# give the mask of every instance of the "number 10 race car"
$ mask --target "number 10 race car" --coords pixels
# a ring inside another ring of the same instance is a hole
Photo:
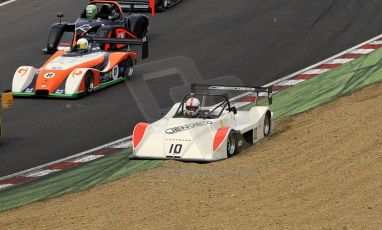
[[[12,85],[12,91],[15,96],[65,97],[70,98],[78,97],[82,95],[90,94],[105,87],[118,83],[132,77],[134,68],[133,68],[137,61],[137,53],[130,51],[109,50],[108,52],[102,50],[99,45],[106,43],[112,46],[117,46],[121,44],[128,45],[142,45],[143,59],[148,57],[148,45],[147,40],[106,38],[95,38],[87,36],[78,40],[76,45],[67,51],[59,50],[39,69],[29,66],[22,66],[17,69],[14,75]],[[81,50],[77,45],[81,39],[86,39],[88,46],[86,50]]]
[[[216,161],[230,157],[239,152],[240,148],[243,144],[243,141],[253,144],[261,139],[270,135],[271,129],[271,120],[272,114],[269,106],[254,106],[248,111],[238,111],[234,105],[239,105],[228,98],[227,93],[215,93],[222,90],[225,91],[237,91],[246,95],[251,94],[256,94],[253,98],[259,98],[259,93],[268,95],[269,104],[272,104],[272,89],[259,87],[237,87],[225,86],[193,85],[192,93],[186,95],[181,103],[176,103],[168,113],[161,119],[151,124],[143,123],[136,124],[133,134],[133,151],[132,158],[153,159],[173,159],[187,161]],[[203,92],[199,93],[194,89],[198,87],[207,89]]]

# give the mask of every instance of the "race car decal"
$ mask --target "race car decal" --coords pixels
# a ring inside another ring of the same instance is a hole
[[[215,152],[223,142],[228,133],[229,130],[231,130],[227,127],[222,127],[224,128],[219,128],[216,133],[215,136],[213,143],[213,151]]]
[[[212,122],[210,121],[202,121],[200,122],[188,124],[181,126],[170,128],[165,131],[166,133],[172,135],[170,134],[175,134],[181,132],[194,128],[203,126],[212,124]]]
[[[49,79],[54,77],[55,75],[55,73],[51,72],[47,72],[49,73],[44,74],[44,78],[45,78]]]
[[[17,72],[22,76],[23,76],[28,72],[28,68],[24,67],[22,67],[18,69]]]
[[[171,144],[169,152],[171,154],[180,154],[183,147],[183,145],[181,144]]]
[[[133,134],[133,148],[136,148],[139,144],[143,138],[143,137],[148,126],[148,124],[146,123],[138,123],[134,129]]]
[[[64,90],[62,89],[57,89],[55,93],[58,94],[63,94],[64,92]]]

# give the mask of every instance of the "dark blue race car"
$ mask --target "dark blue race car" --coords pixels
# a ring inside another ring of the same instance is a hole
[[[56,15],[60,18],[60,22],[52,25],[49,32],[47,46],[44,50],[45,52],[52,53],[61,50],[69,49],[78,38],[82,36],[86,36],[104,38],[141,39],[145,37],[148,31],[149,19],[147,16],[140,14],[130,14],[126,16],[124,14],[121,6],[117,1],[95,0],[89,3],[74,23],[62,22],[61,21],[63,14]],[[90,18],[88,12],[89,7],[92,9],[96,9],[96,12]],[[102,48],[106,51],[110,48],[110,44],[104,44]],[[73,25],[75,29],[73,33]]]

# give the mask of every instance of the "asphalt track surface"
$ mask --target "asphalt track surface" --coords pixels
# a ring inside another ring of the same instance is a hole
[[[150,57],[145,63],[175,57],[184,56],[193,61],[204,79],[211,79],[223,76],[237,76],[244,84],[255,85],[263,85],[298,70],[322,60],[381,33],[382,5],[381,1],[337,0],[305,1],[301,0],[270,0],[266,1],[254,0],[183,0],[183,2],[164,13],[158,13],[151,21],[149,38],[150,42]],[[3,113],[4,136],[0,142],[0,177],[68,156],[106,143],[130,135],[136,123],[145,119],[136,101],[129,91],[126,82],[78,100],[16,99],[14,109]],[[0,90],[10,88],[14,71],[21,65],[41,66],[48,57],[40,54],[40,50],[45,44],[49,26],[56,21],[56,12],[63,12],[67,21],[74,21],[87,2],[83,0],[48,1],[42,0],[19,0],[0,8]],[[161,82],[155,82],[150,86],[156,92],[158,100],[167,95],[168,88],[175,82],[168,79]],[[138,72],[135,76],[138,80],[142,73]]]

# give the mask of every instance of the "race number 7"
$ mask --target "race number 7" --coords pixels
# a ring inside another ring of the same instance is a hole
[[[170,153],[178,154],[181,153],[182,148],[182,144],[171,144],[169,152]]]

